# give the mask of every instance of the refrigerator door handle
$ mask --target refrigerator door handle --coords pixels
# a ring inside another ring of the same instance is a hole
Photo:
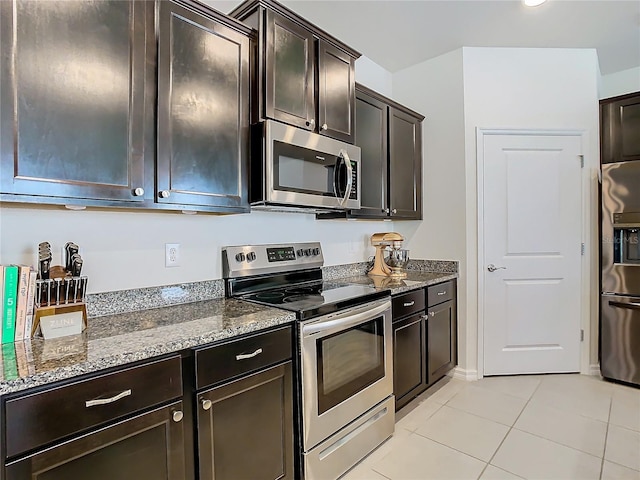
[[[640,310],[640,303],[629,302],[609,301],[609,305],[616,307],[630,309],[636,309]]]

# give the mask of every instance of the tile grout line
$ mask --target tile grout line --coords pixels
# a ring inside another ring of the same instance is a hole
[[[599,480],[602,480],[603,471],[604,467],[605,457],[607,446],[609,428],[610,424],[612,407],[613,403],[613,393],[610,400],[609,412],[607,420],[607,425],[606,429],[604,442],[604,446],[602,454],[601,466],[600,471]]]
[[[513,429],[518,420],[531,401],[531,400],[542,384],[543,380],[544,379],[540,379],[538,385],[527,400],[524,406],[521,411],[518,415],[502,440],[496,449],[494,453],[487,464],[490,465],[493,460],[498,452]],[[516,474],[507,470],[504,470],[515,475],[520,476]]]

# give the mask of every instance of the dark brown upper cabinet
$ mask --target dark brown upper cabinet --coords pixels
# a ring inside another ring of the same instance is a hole
[[[389,207],[391,217],[407,219],[422,219],[422,151],[421,130],[423,117],[399,107],[389,106],[388,140],[389,150]]]
[[[231,12],[231,16],[244,22],[259,32],[256,74],[255,78],[257,95],[253,120],[258,121],[269,118],[351,143],[354,135],[355,88],[355,61],[360,54],[273,0],[247,0]]]
[[[356,105],[355,144],[361,148],[361,169],[362,173],[361,208],[346,213],[347,218],[418,220],[422,218],[422,126],[423,116],[364,86],[356,84]],[[345,213],[318,214],[318,218],[344,218]]]
[[[0,52],[1,136],[0,199],[10,201],[235,213],[248,212],[248,158],[250,111],[250,60],[256,39],[250,28],[193,0],[133,1],[65,1],[27,2],[13,1],[0,2]]]
[[[199,205],[248,210],[248,191],[247,187],[249,131],[249,58],[250,40],[248,36],[228,26],[210,12],[199,12],[177,2],[162,1],[159,5],[158,63],[157,160],[156,176],[157,188],[157,202],[168,204]]]
[[[604,163],[640,160],[640,92],[606,99],[600,101],[601,160]]]
[[[315,55],[313,34],[296,23],[273,11],[265,11],[266,19],[265,63],[264,67],[265,75],[265,116],[299,127],[309,128],[315,120],[314,83],[314,73]]]
[[[0,90],[2,109],[0,116],[1,153],[0,192],[32,201],[47,202],[47,198],[90,199],[135,203],[144,201],[144,129],[145,64],[147,53],[145,30],[153,25],[153,4],[143,1],[75,2],[51,0],[43,2],[0,1],[0,41],[1,45]]]

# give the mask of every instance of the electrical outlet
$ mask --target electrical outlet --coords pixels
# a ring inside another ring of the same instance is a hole
[[[175,267],[180,266],[180,244],[165,244],[165,267]]]

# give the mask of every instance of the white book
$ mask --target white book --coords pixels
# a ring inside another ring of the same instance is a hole
[[[27,295],[26,318],[23,335],[25,339],[30,339],[33,326],[34,312],[35,290],[37,275],[36,271],[32,270],[29,275]]]

